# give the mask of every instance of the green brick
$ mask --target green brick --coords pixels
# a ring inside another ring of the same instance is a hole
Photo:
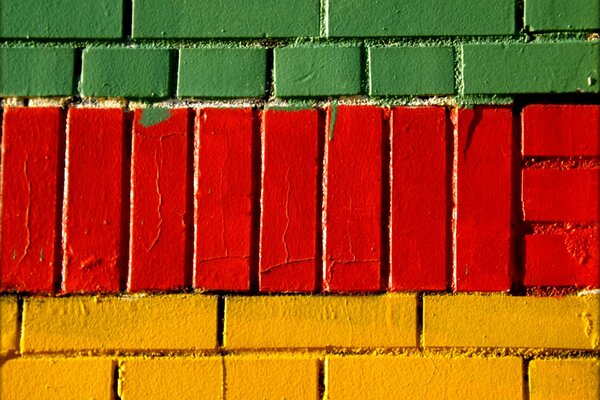
[[[525,25],[531,31],[550,31],[573,30],[589,30],[600,29],[600,0],[525,0]]]
[[[122,34],[122,25],[123,7],[122,0],[0,0],[0,37],[9,38],[120,38]]]
[[[350,0],[329,0],[326,29],[330,37],[375,37],[398,36],[443,36],[472,35],[496,35],[513,34],[515,27],[515,4],[513,0]]]
[[[42,96],[69,96],[73,94],[75,86],[74,81],[74,74],[75,52],[73,48],[58,47],[13,48],[0,48],[0,96],[21,96],[25,97]]]
[[[178,97],[237,98],[244,97],[260,97],[265,95],[266,89],[266,49],[254,49],[243,48],[239,49],[180,49],[178,84]]]
[[[302,37],[319,36],[320,28],[320,0],[314,0],[182,0],[177,1],[155,0],[134,0],[133,15],[133,37],[140,38],[237,38],[270,37]]]
[[[82,92],[83,96],[108,97],[147,98],[163,98],[169,96],[171,55],[169,50],[161,49],[129,48],[86,48],[83,53],[82,80]]]
[[[600,63],[600,41],[586,42],[490,44],[473,44],[463,45],[463,66],[464,94],[506,94],[529,93],[598,93],[600,86],[598,82]]]
[[[377,96],[418,95],[445,95],[454,93],[454,78],[453,49],[449,47],[386,47],[382,48],[374,47],[369,49],[369,71],[370,95]]]
[[[357,47],[289,47],[285,48],[276,48],[274,53],[275,75],[275,95],[279,97],[309,97],[351,95],[359,94],[361,90],[361,49]]]

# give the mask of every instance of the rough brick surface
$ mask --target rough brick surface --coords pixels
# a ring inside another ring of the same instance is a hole
[[[562,359],[540,360],[532,360],[529,366],[529,391],[531,400],[558,399],[592,399],[597,398],[600,394],[600,359]]]
[[[380,289],[382,189],[382,171],[383,109],[374,107],[354,106],[341,106],[329,110],[328,119],[328,133],[325,141],[324,226],[325,247],[324,252],[324,289],[331,292],[376,291]]]
[[[19,108],[6,108],[3,115],[2,146],[2,160],[0,258],[0,290],[14,290],[34,292],[52,292],[57,272],[56,257],[58,229],[57,225],[59,193],[58,186],[60,181],[59,174],[62,168],[64,131],[63,114],[59,108]]]
[[[122,109],[71,108],[68,113],[65,183],[65,198],[63,204],[63,290],[67,292],[108,291],[116,291],[120,290],[121,270],[126,266],[126,261],[122,260],[123,244],[122,230],[126,221],[122,220],[123,201],[127,201],[127,195],[123,192],[124,116]]]
[[[186,228],[191,219],[186,213],[188,186],[191,182],[186,179],[192,168],[188,163],[188,109],[156,109],[148,108],[136,110],[133,127],[131,176],[131,221],[128,289],[132,291],[149,290],[170,290],[182,288],[186,283],[186,244]]]
[[[257,172],[253,170],[253,143],[255,134],[253,127],[255,117],[251,109],[207,109],[198,110],[195,125],[196,188],[195,199],[195,244],[194,257],[195,275],[194,284],[196,288],[214,290],[249,290],[250,280],[253,197],[260,194],[254,192],[252,176]]]
[[[15,352],[19,346],[18,330],[18,309],[17,298],[12,296],[11,297],[5,296],[7,297],[0,297],[0,356],[4,355],[9,352]]]
[[[262,134],[263,160],[259,270],[260,274],[260,290],[265,291],[299,291],[310,292],[316,288],[316,276],[322,260],[317,260],[317,231],[320,227],[320,214],[317,209],[318,154],[319,117],[318,110],[288,111],[266,110],[264,114],[264,127]]]
[[[531,31],[549,31],[572,30],[585,30],[600,29],[600,1],[596,0],[525,0],[525,26]]]

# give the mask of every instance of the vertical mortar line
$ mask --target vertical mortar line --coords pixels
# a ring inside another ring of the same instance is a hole
[[[319,36],[322,38],[326,38],[328,35],[328,0],[320,0],[319,26]]]
[[[392,141],[392,130],[393,116],[391,108],[387,107],[383,109],[383,117],[381,137],[382,164],[381,169],[382,173],[381,178],[381,214],[380,219],[381,223],[380,254],[380,289],[384,291],[388,290],[391,286],[390,282],[391,274],[391,209],[392,163],[391,147]]]
[[[197,227],[196,223],[197,217],[197,204],[196,193],[198,193],[199,171],[199,157],[200,141],[199,143],[201,124],[202,108],[198,107],[199,108],[192,108],[191,111],[192,118],[190,122],[192,134],[191,142],[192,150],[191,150],[193,159],[191,179],[193,180],[191,200],[193,207],[190,211],[191,224],[190,227],[191,232],[187,238],[192,240],[190,244],[191,250],[191,265],[187,268],[191,269],[191,286],[192,292],[195,288],[196,282],[196,261],[196,249]]]
[[[457,278],[456,274],[457,270],[457,228],[458,206],[458,123],[458,108],[456,107],[450,111],[451,115],[452,128],[452,167],[451,171],[452,203],[452,208],[451,213],[452,217],[451,224],[452,262],[450,266],[452,279],[450,283],[450,287],[451,291],[456,291],[457,287]]]
[[[173,49],[169,49],[169,88],[168,86],[169,97],[172,99],[177,97],[178,80],[179,58],[179,49],[175,48]]]
[[[511,291],[514,294],[525,294],[524,279],[525,268],[524,261],[524,223],[522,203],[522,175],[521,171],[522,161],[522,116],[523,104],[517,100],[513,107],[513,118],[512,125],[513,145],[511,151],[511,190],[512,194],[511,199],[511,259],[513,263],[512,268],[512,284]]]
[[[524,0],[516,0],[515,3],[515,22],[514,20],[515,26],[515,36],[526,32],[525,23],[525,19]]]
[[[63,219],[62,214],[65,190],[66,144],[67,114],[69,109],[63,109],[61,112],[61,120],[59,132],[57,164],[56,191],[55,220],[55,232],[54,255],[54,267],[53,272],[54,284],[53,286],[54,292],[60,292],[63,280],[62,273],[63,252],[62,251],[62,232],[63,228],[62,223]]]
[[[529,374],[529,366],[531,359],[528,357],[523,357],[522,361],[523,387],[523,400],[530,400]]]
[[[122,372],[120,368],[119,362],[117,359],[114,363],[113,369],[112,382],[112,388],[113,396],[114,400],[122,400],[121,393],[120,380]]]
[[[318,398],[324,400],[326,399],[326,390],[325,367],[325,359],[326,353],[324,356],[320,357],[317,361],[318,381],[317,379],[318,387]]]
[[[250,250],[250,292],[256,294],[259,289],[259,265],[260,243],[260,232],[262,201],[262,178],[263,168],[262,164],[263,148],[264,121],[263,114],[264,109],[263,106],[253,109],[252,150],[252,169],[251,174],[252,196],[252,216]]]
[[[446,285],[446,291],[451,293],[453,285],[454,264],[455,250],[454,242],[455,222],[454,214],[456,207],[455,195],[454,162],[454,155],[455,143],[454,128],[451,116],[451,111],[446,107],[446,129],[445,133],[446,137],[446,175],[445,179],[446,185],[446,224],[445,228],[446,236],[446,255],[445,260],[446,264],[445,269],[446,273],[445,277]]]
[[[122,198],[121,221],[122,228],[121,239],[121,253],[119,265],[120,271],[120,283],[119,285],[120,291],[125,291],[127,288],[129,272],[129,253],[130,231],[130,219],[132,202],[131,201],[131,166],[132,146],[133,124],[133,114],[129,109],[127,105],[123,112],[123,128],[122,171]]]
[[[323,274],[322,270],[323,248],[323,231],[322,227],[323,215],[323,187],[324,183],[323,179],[324,167],[324,150],[327,131],[327,119],[326,110],[322,109],[317,109],[318,115],[317,151],[316,202],[316,230],[315,269],[315,292],[318,293],[322,292],[323,286]]]
[[[453,46],[453,55],[454,73],[455,87],[455,91],[458,97],[463,96],[464,90],[463,67],[463,43],[460,43]]]
[[[197,167],[195,159],[195,136],[196,138],[195,126],[196,116],[193,108],[187,108],[188,121],[186,143],[186,156],[188,169],[185,177],[186,183],[186,192],[185,221],[186,225],[185,234],[185,249],[184,288],[187,290],[192,290],[194,283],[194,252],[195,234],[194,230],[195,220],[195,208],[194,204],[195,200],[196,170]]]
[[[417,328],[416,336],[418,341],[418,345],[421,351],[425,348],[424,333],[424,312],[423,301],[424,293],[422,292],[417,293],[416,316],[416,330]]]
[[[370,66],[369,64],[368,49],[365,43],[361,42],[359,45],[360,55],[360,71],[361,75],[360,78],[360,94],[365,95],[369,94],[369,70]]]
[[[23,353],[24,343],[24,335],[23,337],[24,329],[24,299],[20,294],[17,298],[17,337],[19,341],[18,349],[18,353],[21,354]]]
[[[123,0],[122,33],[124,41],[129,41],[131,40],[133,25],[133,11],[132,0]]]
[[[264,101],[268,101],[274,98],[275,84],[275,63],[274,46],[269,46],[265,48],[266,52],[266,59],[265,82],[265,90]]]
[[[226,395],[227,390],[226,383],[226,361],[225,363],[226,352],[224,347],[225,325],[225,296],[219,295],[217,298],[217,340],[218,354],[221,360],[222,375],[221,378],[221,399],[226,399]]]
[[[327,194],[328,176],[327,178],[329,141],[333,139],[330,130],[332,127],[333,110],[334,105],[331,103],[324,109],[325,117],[325,121],[323,143],[323,161],[321,166],[322,170],[321,179],[321,189],[322,193],[321,200],[321,219],[320,223],[321,231],[321,254],[322,254],[320,262],[321,286],[321,292],[325,292],[326,287],[327,259]]]
[[[76,93],[76,96],[79,97],[81,92],[82,75],[83,53],[83,48],[78,47],[74,49],[74,55],[73,78],[73,87]]]

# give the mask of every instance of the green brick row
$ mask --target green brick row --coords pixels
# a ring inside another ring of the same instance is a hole
[[[525,25],[529,31],[565,31],[574,30],[583,31],[600,29],[600,0],[525,0]]]
[[[309,98],[345,96],[364,94],[379,97],[422,95],[505,95],[525,93],[600,93],[600,40],[532,43],[504,43],[464,44],[455,48],[448,46],[392,46],[363,48],[359,46],[296,46],[276,48],[274,52],[273,80],[275,96],[286,98]],[[263,48],[180,48],[178,60],[176,50],[147,48],[105,47],[90,47],[83,50],[80,92],[83,96],[141,98],[228,98],[261,97],[266,96],[268,76],[267,50]],[[76,51],[66,47],[0,47],[0,96],[69,96],[78,92],[75,82]],[[461,81],[455,82],[455,51],[462,54]]]

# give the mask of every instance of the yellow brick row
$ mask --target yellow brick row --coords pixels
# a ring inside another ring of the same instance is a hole
[[[556,400],[581,399],[600,399],[600,359],[563,359],[559,360],[534,360],[529,363],[529,382],[530,400],[541,400],[552,399]]]
[[[10,296],[0,297],[0,355],[18,350],[18,317],[17,319],[18,311],[17,301],[16,297]]]

